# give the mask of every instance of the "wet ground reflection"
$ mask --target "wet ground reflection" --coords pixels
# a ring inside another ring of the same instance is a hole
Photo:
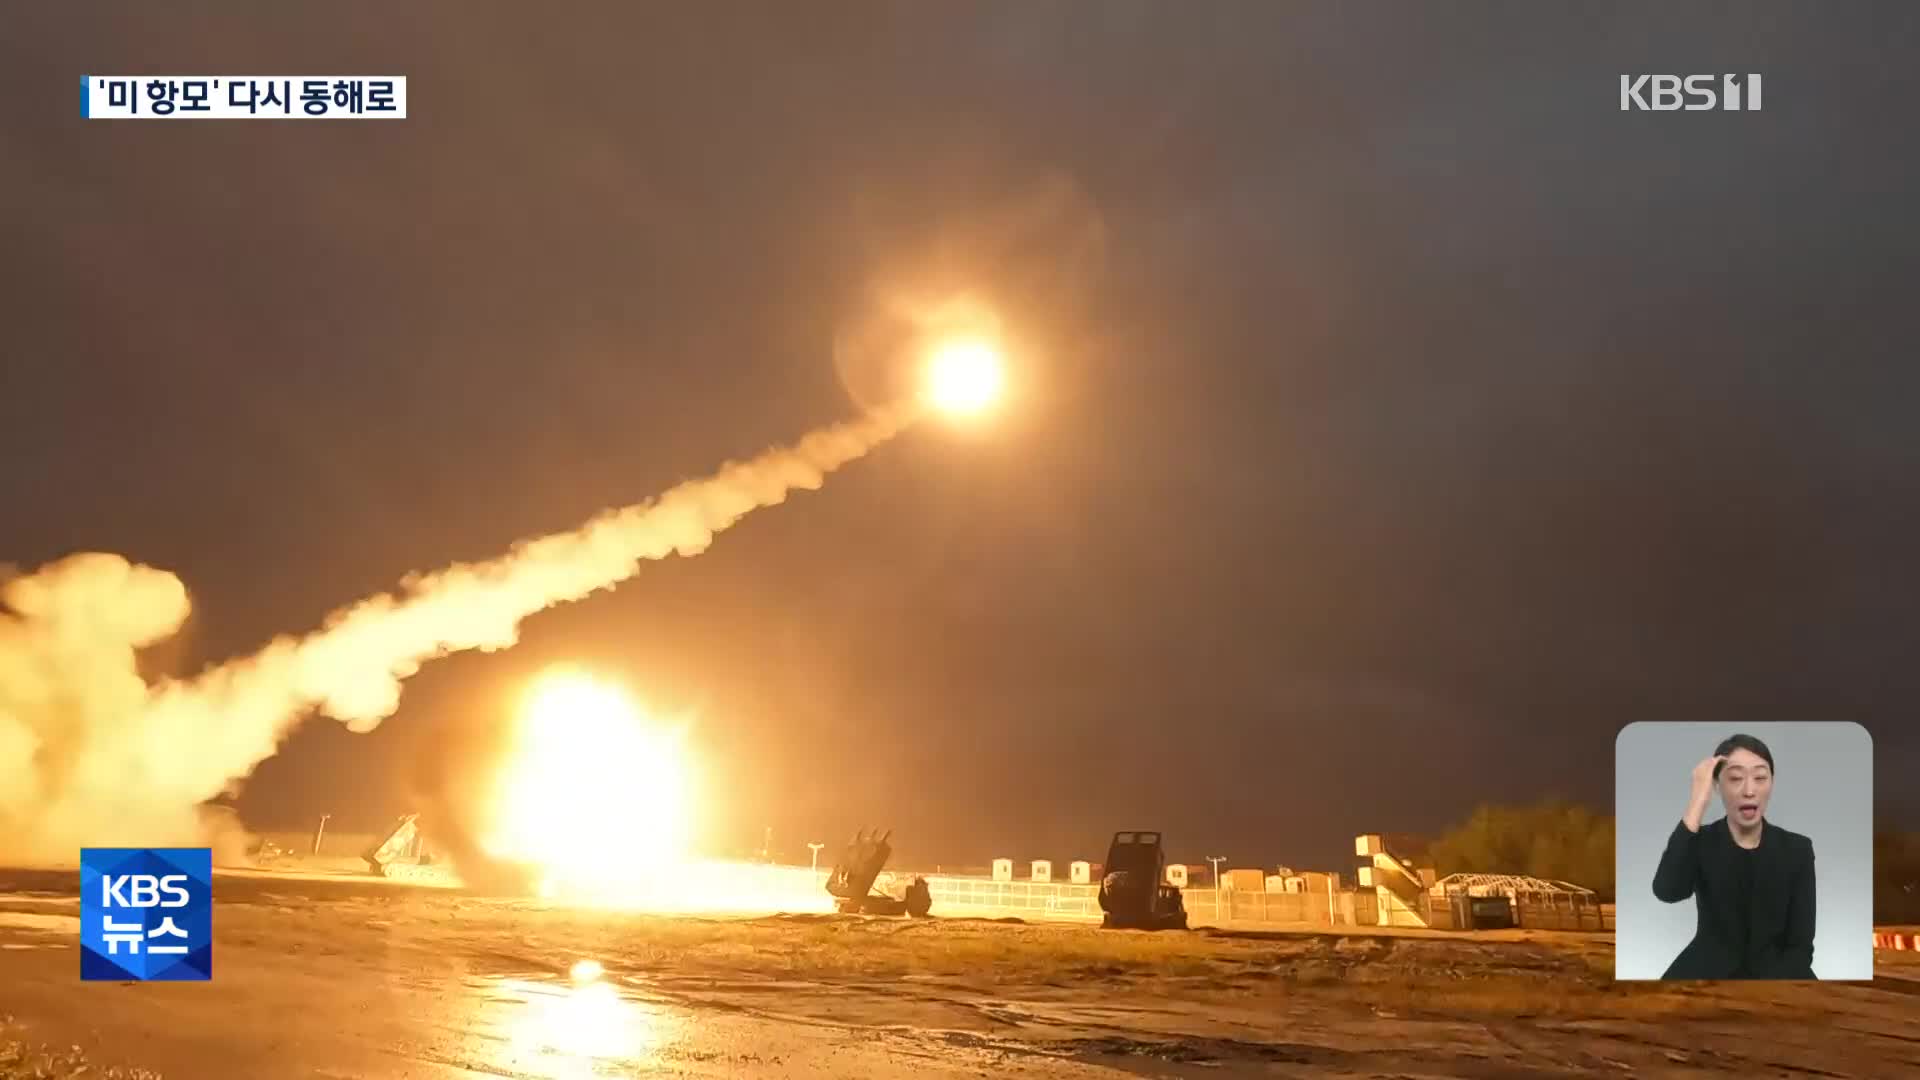
[[[683,1020],[665,1007],[634,998],[606,978],[598,961],[585,960],[574,965],[570,979],[504,977],[485,981],[477,1008],[476,1027],[496,1037],[504,1059],[499,1064],[513,1073],[566,1080],[625,1074],[632,1066],[657,1065],[663,1052],[682,1037]]]

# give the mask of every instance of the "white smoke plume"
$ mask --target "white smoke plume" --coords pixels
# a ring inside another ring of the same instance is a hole
[[[397,709],[402,682],[428,660],[464,649],[498,650],[515,644],[520,620],[549,607],[585,597],[631,577],[643,561],[703,552],[716,534],[752,510],[781,503],[792,491],[818,489],[827,474],[865,454],[910,423],[910,410],[894,408],[822,430],[636,505],[604,512],[577,529],[517,543],[506,556],[406,578],[395,593],[379,595],[337,611],[311,634],[276,639],[254,654],[215,666],[189,680],[145,684],[136,667],[136,650],[167,639],[191,610],[186,588],[175,575],[109,554],[79,553],[0,583],[0,863],[73,863],[81,846],[135,846],[202,843],[201,804],[251,773],[301,718],[317,710],[364,733]]]

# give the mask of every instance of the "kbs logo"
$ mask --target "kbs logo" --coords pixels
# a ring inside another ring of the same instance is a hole
[[[102,876],[103,906],[176,908],[188,906],[190,899],[184,884],[191,880],[185,875],[170,875],[160,878],[149,875]],[[163,893],[170,898],[162,903],[160,897]]]
[[[211,849],[94,849],[81,851],[81,976],[83,980],[204,981],[211,977]]]
[[[1738,74],[1712,75],[1620,75],[1620,111],[1682,111],[1760,111],[1762,107],[1762,75],[1755,73],[1743,76]]]

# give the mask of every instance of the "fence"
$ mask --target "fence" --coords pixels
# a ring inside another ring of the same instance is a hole
[[[1098,903],[1098,886],[997,880],[981,877],[933,875],[927,877],[935,915],[1097,920],[1103,916]],[[1205,888],[1183,889],[1183,899],[1191,925],[1264,924],[1295,927],[1302,925],[1362,925],[1359,908],[1371,917],[1372,894],[1337,890],[1330,899],[1327,893],[1291,893]]]
[[[1231,889],[1193,888],[1182,891],[1191,922],[1196,925],[1299,927],[1303,926],[1380,926],[1380,916],[1376,893],[1370,889],[1334,892],[1330,902],[1327,893],[1282,893]],[[1533,896],[1519,902],[1508,900],[1515,926],[1528,929],[1608,932],[1614,929],[1614,905],[1594,903],[1590,898],[1569,894]],[[1452,897],[1421,894],[1415,913],[1419,923],[1433,929],[1467,929],[1470,918],[1456,908]],[[1409,925],[1403,910],[1400,922]]]
[[[1232,889],[1190,888],[1182,892],[1191,923],[1202,925],[1254,924],[1338,926],[1371,924],[1374,917],[1372,891],[1361,893],[1346,890],[1292,893]]]
[[[996,881],[989,878],[936,875],[927,876],[935,915],[1099,920],[1098,886],[1018,881]],[[1191,925],[1263,924],[1293,927],[1304,925],[1364,925],[1359,908],[1371,918],[1373,894],[1335,891],[1330,899],[1327,893],[1283,893],[1233,889],[1191,888],[1181,891]]]
[[[1591,898],[1574,894],[1543,894],[1519,899],[1500,897],[1472,897],[1476,905],[1505,900],[1513,926],[1525,929],[1608,932],[1614,929],[1614,905],[1594,902]],[[1463,905],[1455,906],[1456,897],[1425,894],[1422,899],[1421,913],[1427,927],[1434,929],[1467,929],[1472,918]],[[1372,895],[1363,893],[1361,925],[1370,925],[1379,922]]]
[[[998,881],[988,878],[930,875],[927,879],[935,914],[1033,918],[1097,919],[1101,917],[1097,886],[1016,881]]]
[[[1615,905],[1595,903],[1589,898],[1571,894],[1552,894],[1536,899],[1530,898],[1517,903],[1517,924],[1524,928],[1593,931],[1612,931],[1615,927]]]

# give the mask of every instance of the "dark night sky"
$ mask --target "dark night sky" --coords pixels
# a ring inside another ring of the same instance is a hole
[[[616,592],[534,618],[517,651],[444,660],[415,677],[399,714],[368,737],[316,719],[255,774],[242,805],[255,823],[378,822],[407,807],[409,777],[457,732],[500,720],[511,691],[543,663],[575,659],[620,676],[661,704],[699,709],[699,738],[726,789],[713,832],[743,842],[768,821],[791,843],[884,822],[915,858],[1092,857],[1113,827],[1164,827],[1180,856],[1341,865],[1358,830],[1434,831],[1481,801],[1560,795],[1608,805],[1613,733],[1630,720],[1860,720],[1876,735],[1882,821],[1920,819],[1911,772],[1920,754],[1920,371],[1913,349],[1920,256],[1919,13],[1910,5],[1400,6],[1079,3],[984,5],[524,5],[500,14],[469,4],[17,5],[1,38],[0,558],[31,566],[76,549],[109,549],[180,573],[198,603],[188,634],[156,661],[190,673],[425,568],[489,555],[855,411],[831,351],[880,286],[935,283],[981,290],[1031,345],[1020,404],[988,431],[915,430],[812,493],[746,521],[701,558],[654,565]],[[75,80],[83,73],[405,73],[413,115],[398,123],[83,123]],[[1618,73],[1762,71],[1764,113],[1619,113]]]

